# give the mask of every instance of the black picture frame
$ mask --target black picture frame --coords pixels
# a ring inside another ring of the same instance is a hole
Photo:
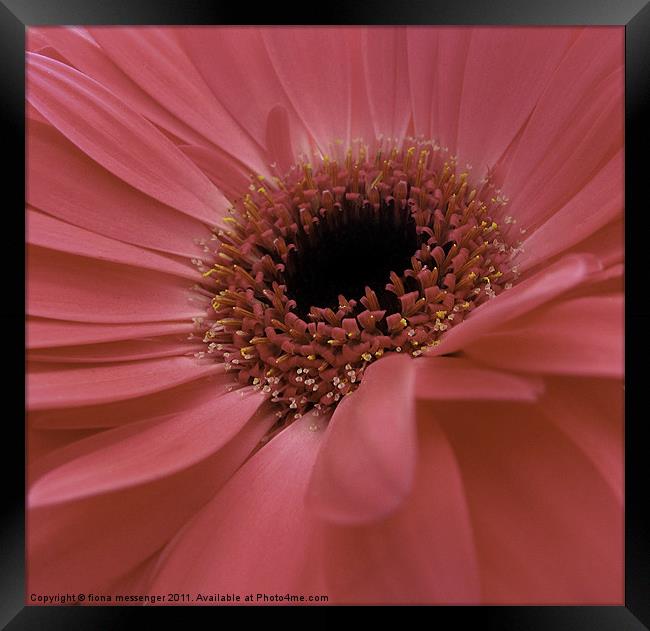
[[[496,0],[450,1],[414,0],[398,4],[384,0],[354,3],[334,0],[324,3],[278,6],[268,3],[253,10],[242,3],[225,3],[212,0],[111,0],[0,0],[1,103],[5,160],[3,184],[5,206],[2,254],[6,259],[2,274],[3,299],[0,314],[4,334],[4,368],[5,404],[3,466],[3,494],[0,543],[0,625],[10,629],[113,629],[163,613],[168,623],[181,612],[167,608],[51,607],[24,607],[24,451],[20,447],[24,441],[24,276],[17,271],[16,260],[24,260],[24,223],[19,208],[24,202],[24,44],[26,27],[51,24],[246,24],[252,17],[260,24],[423,24],[462,25],[624,25],[626,38],[625,152],[626,168],[626,381],[625,470],[626,487],[625,606],[435,607],[425,614],[432,625],[474,626],[491,629],[598,631],[635,631],[650,627],[650,522],[647,510],[650,496],[644,487],[647,474],[647,414],[636,412],[643,409],[645,350],[649,347],[650,311],[645,305],[644,283],[648,266],[648,245],[641,241],[648,233],[646,154],[650,145],[647,117],[650,94],[650,4],[645,0]],[[200,608],[182,608],[183,624],[189,623]]]

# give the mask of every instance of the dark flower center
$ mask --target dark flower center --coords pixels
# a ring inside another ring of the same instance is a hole
[[[251,192],[238,200],[214,238],[215,248],[204,248],[214,257],[209,265],[197,261],[205,280],[199,291],[212,297],[213,315],[202,322],[206,351],[197,355],[225,363],[226,369],[236,373],[238,384],[263,390],[277,406],[281,424],[312,409],[315,415],[333,409],[340,400],[357,388],[367,366],[391,351],[418,357],[436,344],[447,329],[460,323],[468,312],[508,287],[515,276],[509,264],[513,250],[507,237],[512,219],[501,215],[505,201],[486,178],[472,188],[467,172],[456,173],[456,160],[434,143],[411,140],[412,146],[359,148],[356,158],[350,150],[341,162],[324,157],[315,164],[298,164],[271,186],[251,186]]]
[[[394,201],[387,202],[383,201],[376,212],[367,201],[357,212],[355,206],[344,200],[337,222],[318,222],[310,234],[302,232],[297,235],[296,248],[289,253],[285,275],[288,296],[296,301],[295,312],[302,318],[306,317],[312,307],[337,309],[340,295],[356,299],[363,297],[366,287],[374,290],[383,309],[393,313],[399,310],[399,302],[394,293],[386,290],[386,285],[390,279],[390,272],[401,274],[410,267],[410,260],[418,248],[415,221],[408,213],[395,213]]]

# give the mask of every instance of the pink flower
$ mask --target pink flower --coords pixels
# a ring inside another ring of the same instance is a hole
[[[29,591],[158,594],[279,594],[328,595],[329,602],[614,604],[623,599],[622,390],[623,30],[618,28],[47,28],[30,30],[28,60],[28,303]]]

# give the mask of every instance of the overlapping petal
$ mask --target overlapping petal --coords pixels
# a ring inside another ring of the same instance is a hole
[[[231,440],[254,415],[265,398],[259,393],[232,392],[214,396],[213,392],[218,390],[218,384],[211,383],[209,396],[197,397],[196,404],[179,415],[171,415],[167,418],[135,422],[76,442],[56,452],[39,463],[44,472],[33,485],[28,496],[28,505],[35,507],[75,500],[164,478],[199,462],[218,450]]]
[[[101,235],[143,247],[156,249],[189,258],[198,254],[194,239],[209,237],[209,232],[204,223],[184,213],[165,205],[127,185],[88,157],[51,126],[30,120],[28,124],[27,149],[27,202],[36,208],[58,218]]]
[[[240,432],[218,452],[189,468],[161,479],[122,490],[31,510],[27,528],[29,554],[27,570],[29,589],[35,592],[45,592],[53,587],[74,592],[108,589],[113,581],[134,569],[161,549],[180,528],[212,497],[239,466],[271,426],[275,418],[272,413],[263,418],[253,417]]]
[[[191,381],[210,374],[217,375],[225,373],[223,365],[214,363],[202,364],[196,362],[193,358],[181,357],[174,357],[135,362],[84,367],[64,367],[48,364],[32,367],[27,383],[28,405],[33,410],[83,406],[105,403],[147,395]]]
[[[189,319],[204,315],[205,311],[200,305],[192,302],[193,297],[188,280],[158,272],[121,264],[110,263],[93,258],[71,255],[35,246],[29,246],[27,256],[27,314],[44,318],[84,322],[129,323]]]
[[[578,446],[577,433],[570,437],[546,417],[546,402],[538,407],[523,404],[507,403],[479,407],[466,402],[446,409],[442,424],[461,467],[463,483],[471,517],[481,579],[481,602],[505,604],[592,603],[621,603],[623,595],[623,511],[619,494],[612,492],[610,475],[605,479],[582,447],[584,434]],[[599,447],[595,441],[603,421],[620,433],[622,426],[620,399],[608,408],[615,414],[605,420],[601,412],[598,430],[592,432],[585,428],[598,417],[585,413],[590,404],[574,394],[572,398],[584,420],[579,426],[589,435],[586,442],[594,452]],[[614,442],[599,457],[614,456],[608,461],[602,460],[598,463],[619,473],[622,460],[621,443]],[[431,417],[440,418],[441,410],[430,408]],[[570,412],[560,417],[571,426]]]
[[[28,99],[56,128],[92,158],[129,184],[158,200],[207,223],[214,223],[227,205],[226,200],[199,169],[177,149],[173,143],[150,123],[128,107],[102,85],[64,64],[36,54],[28,53]]]
[[[369,524],[351,527],[328,525],[323,536],[326,587],[336,602],[364,604],[392,603],[399,604],[466,604],[477,602],[480,597],[479,572],[471,522],[462,481],[460,466],[452,447],[436,422],[427,419],[420,423],[418,438],[418,462],[413,491],[392,516]]]
[[[323,153],[330,153],[335,145],[340,145],[339,152],[349,145],[352,134],[351,126],[352,84],[354,80],[363,80],[360,69],[352,64],[352,49],[344,29],[316,27],[279,27],[262,31],[262,36],[274,69],[280,82],[301,120]]]
[[[558,302],[540,310],[508,327],[502,327],[464,348],[465,354],[480,361],[512,371],[537,374],[557,374],[614,377],[622,377],[624,368],[623,311],[623,295],[619,294],[577,298]]]
[[[320,594],[323,588],[318,557],[314,552],[316,522],[305,509],[304,496],[309,476],[323,439],[323,420],[308,414],[280,433],[250,459],[211,502],[183,529],[162,554],[157,572],[150,589],[153,593],[182,590],[200,591],[204,593],[268,593]]]
[[[417,444],[414,411],[414,361],[408,356],[393,355],[366,369],[362,385],[353,395],[339,404],[328,426],[325,440],[315,464],[306,501],[314,512],[325,519],[341,523],[358,523],[382,517],[394,510],[404,499],[412,485],[416,458]]]

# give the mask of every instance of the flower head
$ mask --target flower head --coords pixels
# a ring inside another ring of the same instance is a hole
[[[622,363],[622,35],[620,29],[420,28],[49,28],[30,30],[28,60],[28,130],[29,554],[30,591],[166,592],[327,594],[331,602],[470,603],[610,603],[620,601],[622,580],[621,389]]]

